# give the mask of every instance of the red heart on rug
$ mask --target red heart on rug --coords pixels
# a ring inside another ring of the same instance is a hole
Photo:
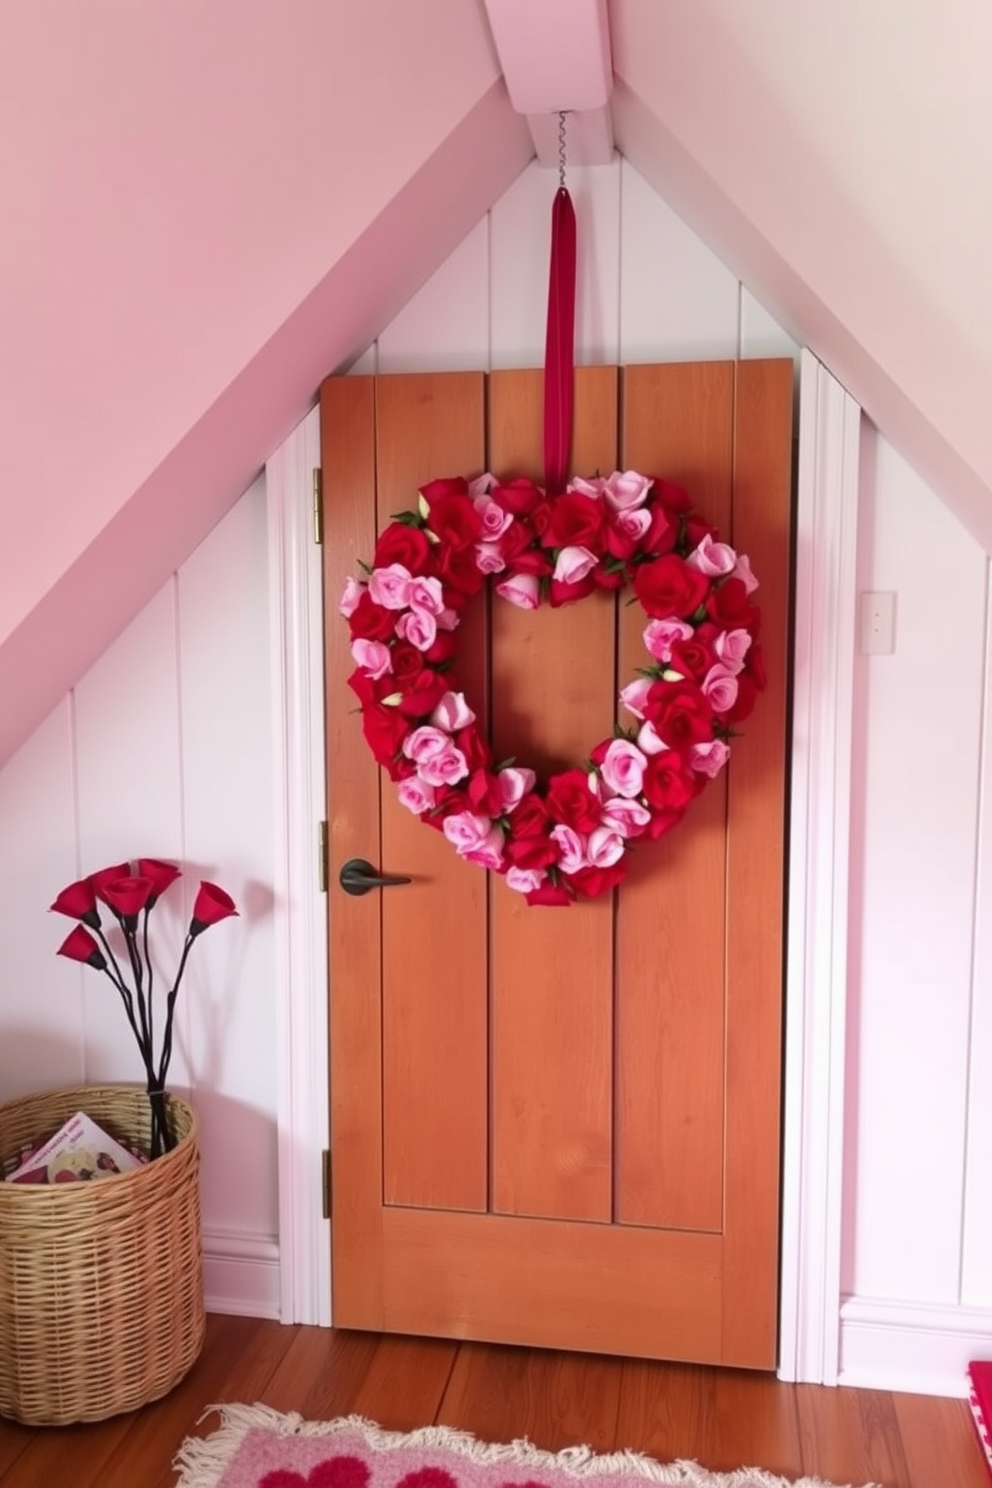
[[[449,1473],[443,1469],[432,1467],[427,1467],[407,1473],[399,1482],[396,1488],[458,1488],[456,1479]]]
[[[267,1473],[259,1481],[258,1488],[366,1488],[370,1475],[368,1467],[358,1458],[351,1456],[335,1456],[317,1463],[306,1477],[294,1470],[276,1469]]]

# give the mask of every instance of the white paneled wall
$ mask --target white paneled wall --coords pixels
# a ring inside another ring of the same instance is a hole
[[[869,432],[865,442],[859,585],[897,593],[896,654],[857,659],[844,1258],[841,1377],[857,1382],[952,1392],[960,1387],[960,1358],[992,1348],[992,813],[986,805],[986,557],[888,446]],[[230,888],[243,912],[200,942],[185,991],[174,1083],[192,1088],[202,1118],[208,1289],[214,1307],[272,1314],[278,1295],[276,1135],[279,989],[275,984],[272,927],[274,869],[272,735],[264,481],[259,481],[0,774],[0,1100],[43,1085],[136,1075],[124,1021],[92,974],[53,955],[68,925],[44,913],[58,888],[82,871],[137,853],[183,859],[193,888],[200,872]],[[580,231],[576,350],[580,363],[796,354],[793,343],[733,275],[624,162],[568,174]],[[529,167],[352,369],[379,372],[541,365],[554,173]],[[177,947],[189,902],[159,926]]]
[[[202,1127],[203,1199],[208,1304],[215,1307],[274,1313],[277,1299],[275,1002],[272,949],[272,774],[270,752],[265,486],[261,477],[168,584],[160,591],[0,774],[0,868],[4,882],[0,953],[0,1100],[53,1085],[143,1079],[133,1039],[115,993],[104,976],[55,955],[72,922],[45,912],[60,888],[83,874],[113,863],[148,855],[181,862],[185,875],[163,897],[151,918],[153,954],[164,978],[175,969],[199,878],[217,881],[233,895],[241,913],[197,939],[180,994],[170,1087],[192,1092]]]

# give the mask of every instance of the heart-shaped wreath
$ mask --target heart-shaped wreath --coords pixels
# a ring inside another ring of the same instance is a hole
[[[348,578],[339,608],[349,623],[356,670],[348,681],[360,700],[365,738],[376,760],[397,783],[400,802],[446,836],[460,857],[502,874],[532,904],[562,905],[609,891],[625,878],[627,847],[638,838],[656,839],[678,823],[695,797],[726,763],[733,726],[749,714],[765,679],[757,637],[761,612],[749,599],[757,584],[746,556],[736,554],[693,509],[685,491],[670,482],[629,471],[605,478],[575,479],[562,495],[551,496],[527,478],[501,484],[492,476],[435,480],[420,489],[417,512],[400,512],[379,538],[363,579]],[[555,607],[629,583],[648,620],[643,633],[649,661],[619,695],[635,724],[594,745],[586,765],[553,774],[545,783],[513,759],[496,764],[474,714],[452,673],[460,617],[472,598],[496,575],[495,593],[523,609],[536,609],[545,598]]]

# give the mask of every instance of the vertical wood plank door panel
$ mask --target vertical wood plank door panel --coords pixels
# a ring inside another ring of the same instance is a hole
[[[460,861],[444,838],[399,806],[393,784],[372,762],[347,680],[354,666],[337,603],[346,578],[372,559],[376,535],[428,480],[450,475],[541,478],[542,374],[536,371],[329,379],[321,389],[325,542],[327,770],[331,839],[329,902],[333,1307],[339,1326],[770,1369],[776,1356],[786,708],[791,510],[791,361],[577,369],[571,470],[585,477],[630,467],[683,485],[702,515],[753,561],[764,618],[762,641],[769,681],[722,777],[710,783],[676,831],[631,853],[631,876],[613,895],[561,909],[531,908],[497,876]],[[617,692],[645,661],[640,607],[604,593],[560,610],[520,611],[489,595],[473,601],[460,628],[456,680],[488,727],[494,754],[548,772],[581,764],[618,718]],[[348,857],[362,857],[413,882],[356,899],[343,894],[336,877]]]

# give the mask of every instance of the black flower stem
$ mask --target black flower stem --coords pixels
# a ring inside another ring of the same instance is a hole
[[[158,1087],[163,1091],[171,1058],[173,1037],[174,1014],[176,1002],[187,959],[195,937],[187,933],[181,957],[173,985],[167,996],[165,1026],[158,1072]],[[171,1144],[171,1134],[167,1130],[166,1135],[167,1151]]]
[[[146,1073],[146,1083],[151,1109],[150,1148],[150,1159],[159,1156],[167,1145],[169,1134],[165,1121],[164,1102],[160,1094],[157,1100],[155,1094],[156,1083],[152,1049],[148,1030],[141,1018],[141,1027],[135,1013],[134,998],[124,979],[115,955],[101,928],[96,926],[96,933],[108,960],[108,964],[103,968],[106,974],[119,993],[130,1025],[135,1037]],[[130,939],[125,931],[133,967],[135,959]],[[136,970],[136,983],[140,975]]]
[[[150,906],[146,905],[144,912],[143,925],[143,943],[142,947],[145,966],[147,971],[147,1017],[148,1047],[151,1052],[154,1048],[153,1013],[153,967],[148,943]]]

